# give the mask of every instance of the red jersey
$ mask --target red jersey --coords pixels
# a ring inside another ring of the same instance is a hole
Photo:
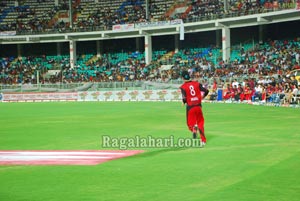
[[[213,91],[216,91],[217,89],[217,83],[215,81],[213,84],[212,90],[213,88]]]
[[[186,105],[190,106],[201,105],[202,99],[203,98],[207,95],[209,91],[200,84],[199,82],[195,81],[188,81],[181,85],[180,90],[181,88],[182,94],[183,102],[188,104]]]

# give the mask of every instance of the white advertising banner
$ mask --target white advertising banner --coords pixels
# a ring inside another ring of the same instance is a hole
[[[9,102],[13,102],[32,101],[77,101],[78,99],[78,94],[77,92],[73,92],[71,93],[12,93],[2,94],[2,101]]]
[[[167,21],[163,21],[149,22],[145,22],[137,23],[134,25],[136,29],[137,28],[142,28],[155,27],[162,26],[177,25],[182,23],[182,19],[174,19],[176,20]]]
[[[0,34],[0,36],[15,36],[16,35],[16,31],[1,31]]]
[[[167,101],[180,100],[181,98],[181,94],[180,90],[136,90],[130,91],[125,90],[121,91],[106,91],[84,92],[79,92],[78,95],[78,100],[81,101]]]
[[[40,93],[36,92],[28,93],[6,93],[0,94],[0,101],[7,102],[31,102],[54,101],[174,101],[181,100],[181,94],[180,90],[123,90],[121,91],[91,91],[77,92],[55,93]]]
[[[134,30],[134,24],[124,24],[122,25],[113,25],[112,30],[115,31],[125,31]]]

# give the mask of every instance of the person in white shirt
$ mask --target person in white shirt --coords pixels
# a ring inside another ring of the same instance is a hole
[[[234,81],[232,83],[232,87],[236,86],[236,89],[238,87],[239,83],[236,78],[235,80],[234,78]]]
[[[254,101],[256,97],[260,100],[262,100],[262,96],[263,90],[262,84],[259,84],[255,86],[255,94]]]
[[[258,81],[256,82],[259,84],[264,85],[265,83],[265,79],[261,76],[260,76]]]
[[[298,87],[299,86],[293,85],[293,88],[292,93],[295,98],[298,94],[298,90],[299,92]]]

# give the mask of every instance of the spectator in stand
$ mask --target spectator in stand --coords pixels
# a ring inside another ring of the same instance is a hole
[[[277,83],[276,82],[275,78],[273,77],[271,77],[270,81],[267,83],[269,84],[273,87],[275,87]]]
[[[290,83],[293,85],[298,86],[299,84],[296,78],[295,79],[295,75],[291,75],[291,77],[290,75],[291,79]]]
[[[283,93],[281,85],[277,83],[276,82],[274,87],[272,84],[273,83],[270,83],[271,89],[270,94],[271,92],[270,97],[269,101],[271,102],[278,103],[279,103],[281,98],[282,93]]]
[[[248,84],[248,80],[249,79],[245,78],[242,83],[242,87],[244,87],[245,88]]]
[[[298,85],[292,84],[292,89],[293,99],[294,101],[297,96],[298,94]]]
[[[263,88],[261,84],[259,84],[255,86],[254,91],[255,91],[254,94],[252,101],[253,99],[253,103],[256,99],[256,98],[261,101],[262,100]]]
[[[300,69],[300,64],[299,66],[298,62],[295,62],[295,65],[293,66],[293,70],[297,70]]]
[[[247,101],[251,101],[252,97],[254,93],[254,90],[250,88],[250,86],[251,85],[247,84],[246,85],[244,88],[244,90],[243,97],[241,101],[246,100]]]
[[[240,83],[236,80],[238,79],[234,79],[234,81],[232,83],[232,87],[236,87],[237,88],[239,84]]]
[[[286,82],[285,87],[284,94],[285,92],[284,103],[290,104],[291,102],[292,104],[293,94],[293,90],[291,84],[287,83]]]
[[[266,84],[266,82],[263,76],[260,76],[258,82],[257,80],[257,84],[261,84],[262,85]]]
[[[217,80],[215,79],[213,80],[213,84],[212,88],[213,92],[216,92],[218,87]]]
[[[266,101],[268,102],[272,102],[273,101],[272,96],[272,95],[274,92],[274,87],[269,83],[267,83],[266,88]]]
[[[224,90],[225,92],[223,96],[223,99],[226,100],[230,100],[234,99],[235,90],[234,89],[230,84],[227,84],[227,86],[225,90]]]
[[[255,88],[256,84],[256,79],[254,78],[250,78],[248,83],[251,90],[253,90]]]
[[[240,101],[241,99],[241,95],[242,95],[244,90],[243,89],[241,85],[242,84],[238,84],[237,90],[235,91],[234,100],[236,101]]]

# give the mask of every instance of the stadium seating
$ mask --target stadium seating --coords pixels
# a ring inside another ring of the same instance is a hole
[[[264,12],[276,11],[282,9],[289,9],[295,7],[293,3],[281,3],[277,5],[273,1],[245,3],[241,1],[235,0],[230,1],[229,9],[225,10],[224,1],[200,1],[188,0],[184,1],[164,0],[151,0],[149,4],[149,19],[146,19],[146,4],[145,0],[118,0],[114,1],[106,0],[96,2],[76,1],[72,3],[73,23],[70,28],[69,19],[69,5],[63,2],[56,5],[54,0],[41,0],[37,1],[31,0],[26,0],[20,5],[15,5],[14,1],[4,1],[0,7],[1,11],[0,18],[0,31],[17,31],[18,35],[28,33],[32,34],[46,31],[51,32],[94,30],[110,30],[114,24],[135,23],[143,21],[155,21],[179,18],[189,22],[194,21],[199,21],[236,16],[247,15]],[[175,9],[181,6],[185,8],[185,12],[176,14]]]
[[[40,82],[45,83],[69,82],[104,81],[153,80],[160,81],[178,80],[180,72],[183,68],[190,70],[195,78],[202,80],[207,80],[210,85],[215,78],[222,86],[226,83],[231,83],[236,77],[241,84],[246,79],[272,76],[277,78],[279,83],[279,76],[283,77],[285,82],[290,82],[288,74],[293,68],[297,62],[295,56],[300,48],[300,40],[269,40],[265,44],[249,43],[240,44],[231,47],[230,61],[222,61],[220,48],[212,47],[186,47],[177,51],[156,50],[152,54],[152,63],[146,66],[143,52],[110,52],[97,56],[91,53],[77,56],[75,68],[70,68],[70,55],[54,55],[0,58],[0,83],[12,85],[27,83],[37,84],[37,73],[40,72]],[[272,11],[291,8],[293,4],[283,2],[277,5],[272,1],[249,3],[236,0],[231,1],[228,10],[224,9],[223,1],[192,1],[152,0],[149,7],[150,11],[150,20],[154,21],[181,18],[188,21],[208,20],[233,16],[247,15],[260,12]],[[28,33],[34,34],[43,31],[63,31],[69,28],[69,23],[61,20],[68,18],[68,5],[62,2],[56,6],[53,0],[27,0],[21,5],[16,5],[11,1],[3,1],[0,7],[1,11],[0,18],[0,31],[16,30],[18,35]],[[114,24],[136,23],[146,21],[145,1],[139,0],[118,0],[114,1],[104,0],[96,3],[75,1],[73,5],[73,26],[71,31],[84,30],[88,28],[95,30],[104,30],[111,29]],[[283,99],[275,96],[279,92],[273,93],[264,100],[279,104]],[[176,14],[176,8],[185,8],[187,12]],[[292,98],[294,102],[299,102],[299,94]],[[168,69],[161,71],[161,65],[168,65]],[[288,93],[282,90],[282,94]]]
[[[243,75],[243,77],[265,75],[276,74],[280,71],[287,72],[292,69],[296,61],[295,57],[296,49],[300,49],[300,41],[290,40],[270,41],[260,45],[247,43],[232,47],[231,60],[227,63],[220,61],[221,53],[221,48],[200,48],[198,47],[182,49],[175,53],[164,50],[153,51],[152,58],[153,62],[149,66],[145,67],[145,62],[144,53],[136,52],[129,52],[109,53],[103,54],[100,58],[92,54],[78,55],[75,68],[69,71],[76,71],[77,75],[85,75],[87,80],[90,77],[96,77],[100,73],[104,73],[108,75],[119,74],[133,73],[132,66],[141,70],[137,73],[144,73],[159,67],[156,63],[163,65],[171,65],[188,68],[194,68],[198,66],[207,69],[206,64],[210,65],[210,76],[216,75],[225,79],[234,75]],[[69,63],[70,57],[67,55],[54,56],[48,55],[46,56],[25,57],[17,58],[12,57],[1,59],[1,70],[2,84],[7,83],[2,79],[8,76],[17,75],[22,69],[8,71],[5,67],[9,66],[14,68],[22,65],[29,66],[37,70],[42,70],[45,74],[47,70],[70,69]],[[283,59],[291,63],[289,66],[283,65],[275,68],[276,64]],[[291,49],[290,54],[282,54],[287,47]],[[263,62],[262,58],[266,58],[268,62]],[[6,69],[5,73],[2,72]],[[33,70],[31,73],[35,73]]]
[[[59,9],[54,6],[54,1],[50,0],[36,1],[31,0],[27,0],[24,5],[20,5],[16,6],[15,5],[7,4],[1,17],[0,24],[1,30],[16,30],[21,33],[23,31],[42,31],[48,28],[48,24],[54,16]]]

